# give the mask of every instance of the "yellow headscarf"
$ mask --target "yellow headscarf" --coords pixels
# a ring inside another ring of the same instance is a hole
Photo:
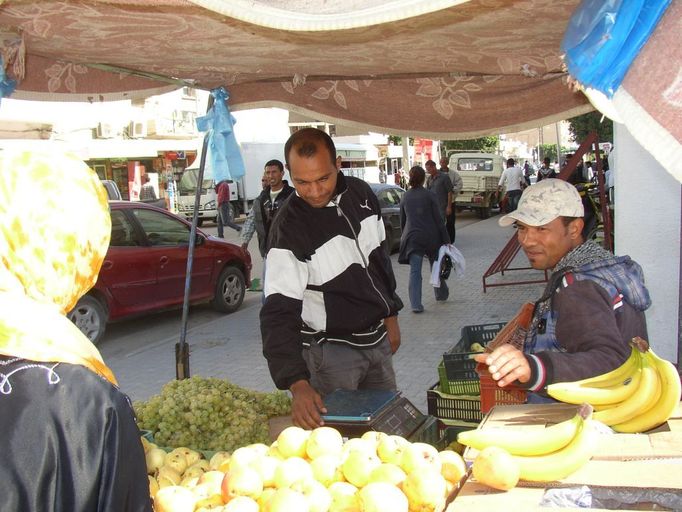
[[[104,363],[98,350],[65,315],[94,284],[109,244],[111,224],[106,193],[96,174],[82,161],[73,156],[49,153],[2,151],[0,158],[0,354],[45,362],[61,362],[83,365],[116,384],[115,376]]]

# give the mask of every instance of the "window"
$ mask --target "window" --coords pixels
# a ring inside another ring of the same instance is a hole
[[[136,208],[133,211],[152,246],[172,246],[188,244],[190,232],[190,228],[183,223],[160,212]]]
[[[111,213],[111,226],[112,224],[110,246],[115,247],[137,246],[142,245],[139,240],[134,228],[126,217],[123,211],[117,210],[113,210]]]
[[[493,170],[493,160],[489,158],[459,158],[457,165],[457,170],[464,171],[477,171],[482,172],[484,171],[489,172]]]

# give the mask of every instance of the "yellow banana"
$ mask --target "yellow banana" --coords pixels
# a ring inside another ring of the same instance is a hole
[[[562,479],[570,475],[588,462],[596,450],[598,442],[598,435],[595,429],[595,424],[588,412],[588,417],[581,422],[575,436],[568,445],[558,451],[545,455],[530,457],[514,456],[520,466],[520,479],[537,482],[548,482]],[[591,412],[591,407],[587,410]]]
[[[662,424],[669,419],[679,403],[682,390],[682,386],[678,372],[673,364],[659,357],[649,348],[651,358],[660,378],[661,386],[660,397],[653,406],[641,414],[627,421],[617,424],[612,427],[615,431],[626,433],[639,433],[648,431]]]
[[[499,427],[478,429],[460,432],[457,439],[459,443],[481,450],[488,446],[496,446],[504,449],[513,455],[531,456],[547,454],[558,450],[566,446],[575,436],[583,420],[581,414],[577,413],[573,418],[547,427],[541,430],[529,430]]]
[[[576,404],[585,403],[597,405],[601,405],[618,403],[623,401],[629,397],[638,389],[641,377],[641,367],[636,367],[630,377],[618,385],[611,387],[599,387],[583,386],[576,382],[565,382],[552,384],[547,387],[547,392],[551,397],[563,402]]]
[[[639,366],[640,354],[639,350],[633,345],[630,355],[622,365],[615,369],[607,373],[579,381],[574,383],[581,386],[596,387],[612,387],[621,384],[634,373]]]
[[[659,377],[653,360],[648,352],[640,358],[642,377],[638,388],[631,396],[612,408],[595,412],[593,418],[610,426],[625,422],[641,414],[652,407],[656,402],[656,396],[660,391]]]

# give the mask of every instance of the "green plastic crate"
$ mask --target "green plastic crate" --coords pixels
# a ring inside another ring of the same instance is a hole
[[[459,372],[451,373],[451,376],[454,376],[454,380],[449,379],[447,374],[444,360],[438,365],[438,371],[440,387],[440,391],[452,395],[480,395],[480,384],[478,374],[473,370],[468,370]]]

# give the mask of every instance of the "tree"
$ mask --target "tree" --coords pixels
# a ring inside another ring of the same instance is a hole
[[[449,140],[441,141],[442,152],[446,155],[448,151],[453,152],[471,150],[490,153],[496,152],[499,145],[499,136],[488,136],[474,139],[460,140]]]
[[[541,163],[544,159],[546,157],[550,158],[550,161],[553,162],[557,161],[556,144],[541,144],[539,148],[539,159]],[[565,155],[570,152],[569,148],[561,146],[562,155]]]
[[[398,146],[402,145],[402,138],[401,136],[393,135],[389,135],[388,138],[389,143],[393,143],[394,145]],[[411,146],[414,142],[414,138],[410,137],[409,139],[409,143]]]
[[[609,142],[613,143],[613,122],[609,119],[605,117],[598,111],[594,111],[570,119],[568,120],[570,133],[573,141],[579,144],[586,138],[589,133],[596,131],[600,142]]]

